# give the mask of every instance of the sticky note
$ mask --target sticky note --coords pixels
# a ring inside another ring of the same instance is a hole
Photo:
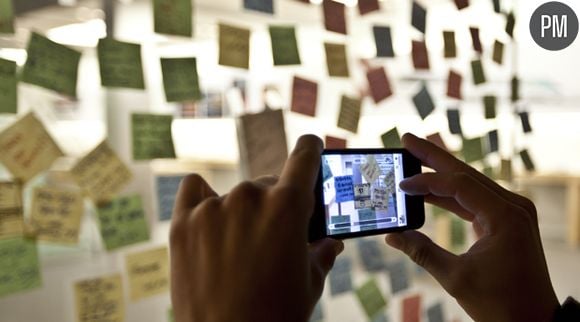
[[[500,174],[499,178],[502,180],[507,181],[511,181],[512,179],[512,164],[510,159],[502,159],[500,165]]]
[[[219,65],[248,69],[249,67],[249,46],[250,30],[229,25],[223,24],[219,24]]]
[[[329,278],[330,290],[332,296],[335,296],[353,290],[351,278],[352,265],[351,260],[347,257],[340,257],[335,260],[335,262],[329,274]]]
[[[497,100],[496,96],[484,96],[483,101],[484,101],[485,117],[487,119],[495,119],[497,114],[496,109]]]
[[[6,113],[13,114],[17,114],[17,85],[16,66],[16,62],[0,58],[0,114]]]
[[[421,295],[414,295],[404,298],[402,301],[402,322],[420,322],[421,316]]]
[[[425,8],[421,6],[418,2],[414,1],[413,0],[412,9],[411,23],[413,27],[414,27],[418,30],[423,33],[425,33],[426,29],[426,18],[427,12]]]
[[[133,157],[134,160],[147,160],[159,158],[175,158],[175,153],[171,129],[173,119],[172,115],[133,113],[131,117],[132,145]]]
[[[457,54],[456,50],[455,31],[445,31],[443,32],[444,42],[444,57],[447,58],[455,58]]]
[[[494,9],[495,14],[496,13],[501,13],[501,9],[500,0],[492,0]]]
[[[97,212],[100,232],[106,249],[109,251],[125,246],[149,240],[149,233],[147,224],[145,218],[144,210],[141,196],[137,195],[125,196],[115,198],[108,202],[98,204]]]
[[[494,178],[494,171],[493,167],[489,166],[485,166],[482,171],[483,174],[489,178]]]
[[[123,286],[122,279],[120,274],[82,280],[75,283],[74,288],[76,303],[76,322],[98,322],[102,321],[113,322],[121,322],[125,321],[125,306],[123,298]]]
[[[318,83],[299,77],[294,76],[293,81],[292,88],[291,107],[291,111],[314,117],[316,113],[316,108],[318,96]]]
[[[129,281],[130,295],[131,300],[135,301],[169,291],[169,279],[170,275],[169,268],[168,250],[166,246],[132,254],[126,255],[126,268]]]
[[[469,163],[481,160],[484,158],[483,144],[481,136],[476,138],[468,139],[464,138],[463,141],[462,153],[464,157],[465,163]]]
[[[444,150],[448,151],[448,149],[440,133],[438,132],[437,132],[430,135],[426,136],[426,139],[432,143],[436,145],[440,148]]]
[[[390,82],[388,78],[384,67],[379,67],[377,68],[373,68],[368,70],[366,75],[370,90],[371,96],[376,104],[387,98],[391,96],[393,93],[391,89]]]
[[[462,134],[462,130],[460,120],[460,114],[458,109],[448,109],[447,111],[447,115],[449,130],[451,134]]]
[[[376,57],[393,57],[395,56],[393,48],[392,37],[391,32],[391,28],[387,26],[373,26],[373,33],[375,42],[376,50]]]
[[[267,110],[263,112],[255,114],[247,114],[240,117],[237,125],[242,170],[243,176],[248,179],[252,179],[262,175],[280,174],[282,170],[288,155],[284,116],[282,110]],[[263,152],[268,150],[268,154]]]
[[[335,201],[338,203],[346,202],[354,200],[354,189],[353,178],[350,174],[345,176],[338,176],[334,177],[334,186],[336,193],[335,197]]]
[[[360,169],[363,176],[367,183],[374,183],[378,178],[380,174],[380,169],[376,160],[374,156],[372,155],[367,155],[366,158],[366,162],[360,165]]]
[[[455,0],[456,7],[460,10],[465,8],[469,6],[469,1],[467,0]]]
[[[431,306],[427,308],[427,314],[428,322],[443,322],[445,321],[443,311],[443,307],[442,303],[436,303]]]
[[[342,34],[347,34],[347,30],[345,14],[345,5],[342,3],[330,0],[323,0],[322,4],[325,28],[326,30]]]
[[[180,184],[184,176],[182,175],[172,175],[174,176],[166,175],[156,177],[156,186],[159,220],[163,221],[171,219],[176,195]]]
[[[533,161],[527,149],[524,149],[520,151],[519,154],[524,165],[527,171],[535,171],[535,166]]]
[[[389,322],[389,320],[387,316],[382,312],[380,312],[372,318],[371,322]]]
[[[343,139],[327,135],[326,137],[325,135],[325,148],[328,149],[346,149],[347,145],[347,143],[346,139]]]
[[[285,65],[300,65],[301,63],[294,26],[270,26],[269,28],[273,57],[274,66]]]
[[[24,227],[23,218],[22,191],[22,186],[20,182],[12,181],[0,181],[0,240],[8,238],[22,235]]]
[[[361,15],[365,15],[372,12],[381,10],[380,9],[379,2],[379,0],[359,0],[358,3],[359,14]]]
[[[384,270],[386,268],[385,259],[379,245],[375,240],[369,239],[361,239],[357,241],[357,245],[359,253],[364,269],[370,272],[376,272]]]
[[[193,33],[192,19],[193,13],[192,3],[191,0],[154,0],[153,3],[154,25],[154,32],[164,34],[191,37]]]
[[[38,240],[66,244],[75,244],[78,242],[81,219],[84,213],[84,201],[81,191],[48,186],[44,186],[35,188],[32,194],[32,203],[30,224]]]
[[[466,242],[466,235],[465,222],[460,218],[453,216],[451,218],[451,246],[456,249],[463,248]]]
[[[362,100],[358,98],[353,97],[349,97],[345,95],[342,95],[339,115],[338,122],[338,127],[349,131],[357,134],[360,116],[361,112]]]
[[[458,99],[462,99],[461,89],[462,81],[462,75],[452,70],[449,71],[447,86],[447,96],[450,97]]]
[[[329,76],[334,77],[349,77],[349,72],[346,52],[346,48],[344,44],[330,43],[324,43],[327,62],[327,67]],[[331,1],[333,0],[326,0]]]
[[[381,209],[385,210],[388,209],[388,202],[389,192],[387,188],[379,187],[376,186],[372,188],[372,199],[373,207],[376,209]],[[374,213],[371,219],[376,219],[376,215]],[[361,217],[361,213],[359,210],[359,219],[363,219]]]
[[[244,5],[244,8],[250,10],[256,11],[269,14],[273,14],[274,12],[273,0],[245,0],[243,1]]]
[[[123,42],[109,38],[103,38],[98,41],[97,51],[100,69],[101,84],[106,87],[115,87],[141,89],[145,89],[141,52],[141,45],[132,43]]]
[[[392,294],[396,294],[405,290],[409,288],[410,284],[410,279],[406,264],[404,260],[399,260],[388,265],[389,279],[390,280],[391,292]]]
[[[428,54],[426,44],[424,41],[412,41],[412,56],[414,68],[418,70],[428,70],[430,67]]]
[[[421,89],[413,98],[413,102],[420,116],[423,120],[433,112],[435,108],[434,104],[426,86],[424,83]]]
[[[161,58],[161,63],[164,89],[167,102],[181,102],[191,100],[198,100],[202,98],[199,82],[197,67],[196,58],[193,57],[189,58]]]
[[[506,20],[506,26],[505,30],[508,35],[513,38],[514,38],[515,17],[515,16],[513,12],[511,12],[507,15]]]
[[[371,183],[359,183],[354,185],[354,191],[355,199],[354,208],[358,210],[363,210],[367,208],[372,208],[371,191]],[[359,216],[361,215],[361,211],[358,211]],[[360,172],[360,165],[356,164],[358,165]]]
[[[479,28],[471,27],[469,27],[472,40],[472,44],[475,51],[481,54],[483,51],[482,44],[481,44]]]
[[[478,85],[486,82],[486,79],[485,74],[483,68],[482,61],[480,60],[473,60],[471,63],[473,81],[475,85]]]
[[[520,92],[519,94],[520,88],[519,79],[517,76],[513,76],[512,80],[511,81],[511,102],[514,103],[518,101],[519,101],[520,97]]]
[[[0,133],[0,160],[6,167],[14,177],[19,179],[25,182],[50,167],[55,160],[63,155],[60,149],[51,137],[42,124],[33,113],[29,113],[17,121]]]
[[[528,133],[532,132],[531,123],[530,125],[529,117],[529,113],[526,111],[518,113],[518,114],[520,118],[523,130],[524,133]]]
[[[0,0],[0,33],[14,34],[15,31],[14,26],[14,11],[12,1],[14,0]]]
[[[169,308],[167,313],[168,317],[168,322],[175,322],[175,318],[173,309],[171,308]]]
[[[320,299],[315,306],[312,314],[310,318],[309,322],[322,322],[324,317],[323,310],[323,309]]]
[[[132,174],[125,164],[121,161],[117,155],[104,140],[75,164],[71,171],[73,177],[79,185],[92,200],[97,202],[102,201],[106,201],[121,190],[132,178]]]
[[[35,242],[27,239],[16,238],[12,239],[0,240],[0,298],[4,296],[41,287],[42,284],[38,257],[37,247]]]
[[[381,135],[381,140],[385,148],[401,148],[403,147],[401,141],[399,133],[397,128],[395,127],[394,127]]]
[[[367,280],[363,285],[356,290],[356,295],[367,317],[372,318],[381,312],[385,308],[387,303],[380,290],[377,284],[376,280],[371,278],[372,279]]]
[[[493,61],[500,65],[503,64],[504,48],[505,47],[503,43],[497,40],[495,40],[493,48],[493,55],[492,57]]]
[[[30,38],[27,49],[27,60],[22,70],[21,81],[46,88],[71,97],[76,97],[77,75],[81,53],[77,51],[52,41],[36,32],[32,32]]]
[[[396,185],[394,171],[387,171],[385,174],[383,181],[385,185],[387,195],[392,195],[392,194],[396,193]]]

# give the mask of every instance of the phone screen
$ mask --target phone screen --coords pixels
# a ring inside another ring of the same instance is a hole
[[[322,154],[321,166],[322,170],[322,190],[325,213],[325,223],[328,236],[407,226],[407,222],[405,194],[399,188],[399,183],[404,179],[403,158],[403,153],[359,154]]]

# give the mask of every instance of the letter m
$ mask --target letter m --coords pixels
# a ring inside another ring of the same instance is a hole
[[[563,15],[558,17],[557,15],[553,15],[552,17],[553,23],[553,38],[567,38],[567,15]]]

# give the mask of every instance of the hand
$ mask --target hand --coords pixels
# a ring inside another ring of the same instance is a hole
[[[475,321],[551,321],[559,304],[551,283],[539,234],[537,214],[533,202],[503,188],[485,176],[429,142],[407,134],[403,138],[404,147],[422,161],[424,165],[438,171],[416,175],[401,182],[400,188],[410,195],[424,195],[426,201],[453,212],[463,219],[471,222],[478,239],[466,253],[458,256],[447,251],[438,246],[422,233],[413,231],[387,235],[386,240],[388,244],[404,252],[419,265],[426,269]]]
[[[343,243],[327,238],[310,245],[307,244],[308,223],[314,207],[314,187],[319,169],[322,144],[320,140],[312,135],[299,138],[295,149],[287,161],[280,178],[266,177],[250,182],[242,182],[227,195],[219,197],[202,178],[192,174],[182,181],[176,199],[170,237],[171,263],[171,294],[176,321],[189,322],[246,321],[250,322],[271,321],[307,321],[322,292],[325,277],[332,266],[335,258],[343,249]]]

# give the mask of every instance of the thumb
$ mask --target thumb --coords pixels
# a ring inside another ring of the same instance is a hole
[[[388,234],[385,239],[389,245],[403,252],[413,260],[417,264],[427,270],[445,288],[446,282],[450,272],[458,261],[458,257],[437,245],[428,237],[422,233],[417,231],[404,231],[406,232]]]
[[[334,264],[335,258],[343,251],[344,247],[343,242],[329,238],[326,238],[310,244],[309,247],[310,256],[311,282],[314,293],[317,297],[321,295],[324,284],[324,279]]]

